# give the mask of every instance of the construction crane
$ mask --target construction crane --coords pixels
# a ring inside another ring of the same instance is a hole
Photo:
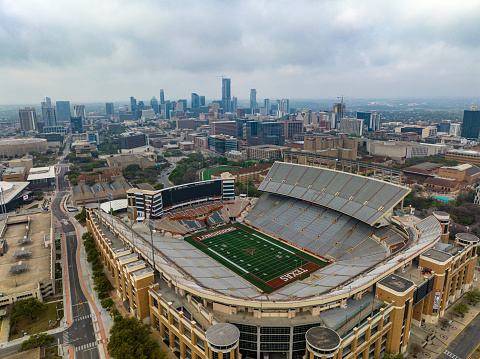
[[[336,97],[341,99],[341,103],[343,107],[344,99],[347,98],[355,98],[353,97],[348,97],[341,95],[343,96],[340,96]]]
[[[341,99],[341,102],[339,110],[338,108],[337,110],[339,117],[339,121],[342,117],[343,119],[344,111],[344,99],[347,98],[354,98],[352,97],[348,97],[341,95],[343,96],[340,96],[336,97]]]

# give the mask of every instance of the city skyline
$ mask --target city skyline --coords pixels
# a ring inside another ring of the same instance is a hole
[[[1,104],[37,103],[47,96],[57,100],[84,102],[125,100],[133,94],[138,98],[149,99],[164,87],[170,99],[186,98],[192,92],[200,93],[211,99],[221,99],[221,76],[232,79],[231,96],[248,100],[250,89],[256,88],[258,98],[325,98],[344,94],[359,97],[425,97],[480,96],[478,64],[480,60],[480,44],[475,34],[479,32],[480,2],[464,1],[461,7],[447,1],[404,2],[348,1],[252,2],[227,2],[209,1],[193,4],[180,1],[167,3],[105,1],[100,4],[87,1],[73,4],[53,1],[48,8],[37,2],[0,2],[0,44],[3,50],[0,56]],[[142,26],[138,26],[134,18],[142,19]]]

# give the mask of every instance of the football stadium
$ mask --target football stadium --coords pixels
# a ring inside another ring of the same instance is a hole
[[[93,235],[118,295],[131,313],[150,325],[181,358],[235,359],[240,356],[254,358],[381,358],[385,352],[406,353],[409,340],[428,341],[429,335],[423,327],[440,319],[447,308],[469,288],[474,280],[478,238],[472,234],[460,233],[450,239],[448,213],[436,212],[425,218],[414,216],[412,208],[403,208],[403,200],[411,192],[408,187],[337,170],[276,161],[259,187],[263,193],[260,198],[240,198],[234,196],[234,181],[229,178],[197,182],[156,191],[128,189],[129,218],[120,218],[92,209],[88,211],[87,228]]]

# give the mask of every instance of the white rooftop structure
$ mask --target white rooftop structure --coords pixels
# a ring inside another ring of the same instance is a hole
[[[31,168],[27,179],[28,181],[32,181],[47,178],[54,178],[55,176],[55,167],[53,166],[49,166],[47,167],[43,167]]]

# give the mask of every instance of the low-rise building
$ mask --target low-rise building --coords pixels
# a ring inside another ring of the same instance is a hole
[[[72,149],[76,150],[75,151],[76,156],[87,155],[91,156],[91,152],[93,151],[97,151],[97,146],[89,141],[87,140],[81,140],[79,141],[75,141],[72,145]]]
[[[281,159],[282,157],[282,152],[290,148],[284,146],[268,145],[259,145],[257,146],[253,146],[247,147],[246,151],[247,155],[247,159],[252,160],[260,160]]]
[[[461,164],[469,163],[470,164],[476,165],[480,165],[480,151],[472,150],[451,149],[445,153],[445,156],[446,160],[452,160],[456,161]]]
[[[28,156],[24,158],[13,159],[9,161],[9,167],[24,166],[26,170],[27,174],[32,167],[33,169],[33,158],[32,156]]]
[[[388,141],[380,141],[374,140],[372,141],[367,141],[367,150],[371,155],[378,156],[387,156],[396,160],[401,160],[416,157],[426,157],[432,155],[444,154],[451,149],[451,146],[440,144],[430,144],[414,142]]]
[[[0,140],[0,156],[5,157],[11,157],[20,156],[32,152],[45,152],[48,148],[47,140],[39,138],[16,138],[12,139],[4,139]]]
[[[75,206],[81,206],[87,204],[87,203],[102,202],[109,199],[109,194],[112,194],[115,199],[119,199],[126,198],[126,191],[132,187],[127,181],[123,180],[117,180],[110,184],[103,182],[97,182],[91,187],[85,184],[80,184],[72,188],[72,201]]]
[[[107,163],[110,168],[119,167],[122,169],[132,164],[139,164],[142,169],[145,168],[150,167],[155,165],[155,161],[142,155],[138,154],[125,155],[112,155],[106,158]]]
[[[211,180],[218,179],[222,179],[224,174],[229,174],[231,178],[235,178],[235,182],[239,182],[246,185],[248,181],[258,181],[260,178],[260,174],[265,171],[271,168],[272,165],[268,163],[263,163],[261,164],[256,164],[252,166],[245,168],[241,168],[233,170],[223,170],[216,172],[211,173]]]
[[[29,173],[27,181],[31,183],[29,184],[29,188],[33,190],[38,189],[54,189],[56,181],[55,180],[55,166],[50,166],[48,167],[44,167],[32,168]]]
[[[438,173],[439,177],[451,179],[461,183],[464,185],[471,185],[480,181],[480,168],[476,166],[469,164],[463,164],[457,166],[443,167],[439,168]]]
[[[2,181],[8,182],[19,181],[25,181],[26,176],[27,174],[26,167],[22,166],[18,166],[14,167],[10,167],[5,169],[2,174]]]

